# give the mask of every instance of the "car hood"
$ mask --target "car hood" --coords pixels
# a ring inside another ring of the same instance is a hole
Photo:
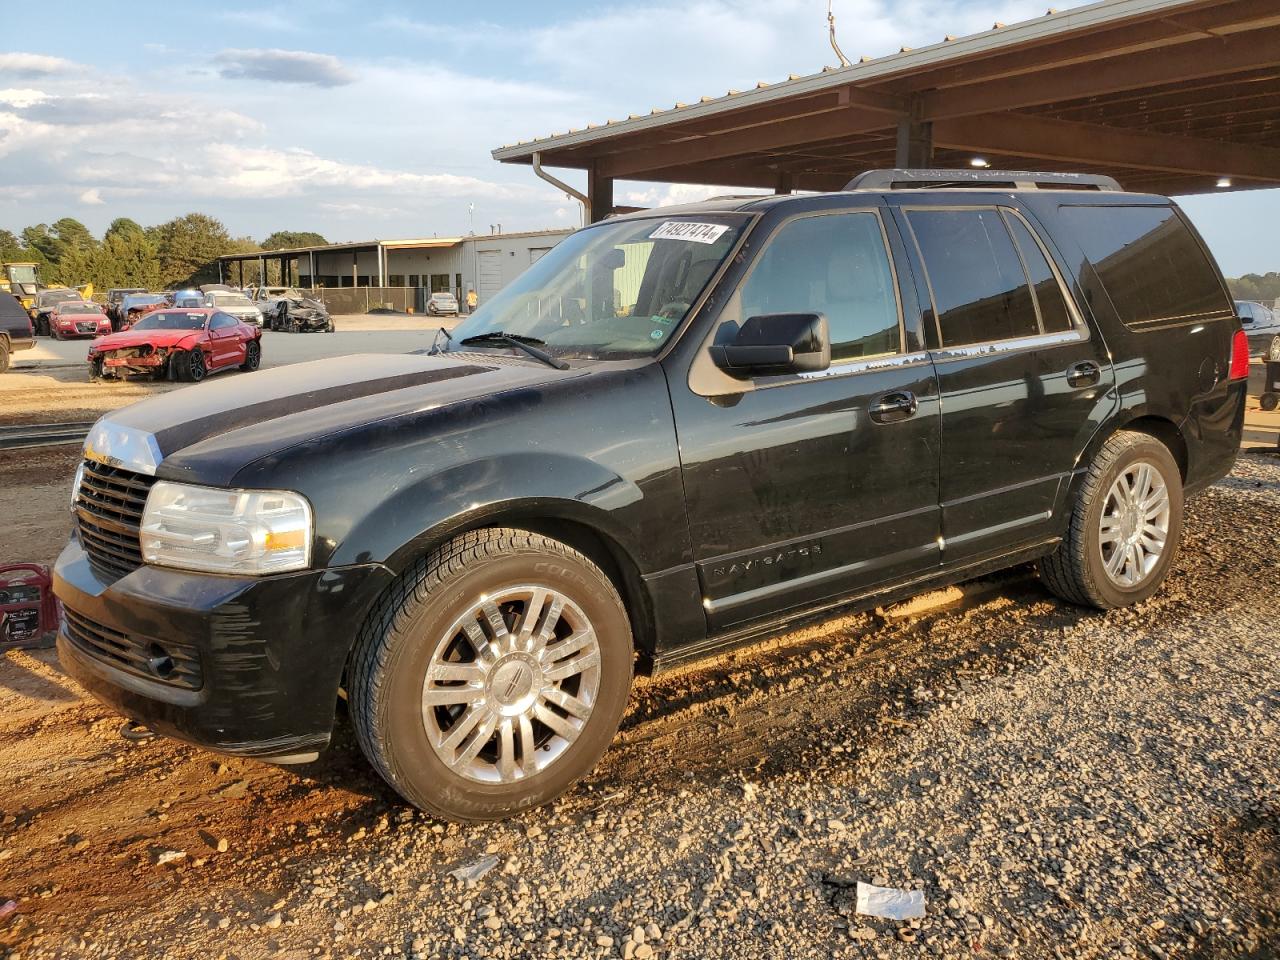
[[[203,331],[189,330],[134,330],[130,329],[102,337],[94,342],[93,349],[98,352],[149,344],[159,347],[172,347],[184,342],[193,337],[198,337]]]
[[[511,391],[533,389],[554,380],[576,379],[589,374],[583,367],[562,371],[502,354],[461,356],[397,355],[357,355],[301,363],[179,390],[112,412],[97,423],[86,440],[86,456],[164,478],[231,486],[238,471],[264,457],[336,434],[367,429],[393,429],[394,420]]]

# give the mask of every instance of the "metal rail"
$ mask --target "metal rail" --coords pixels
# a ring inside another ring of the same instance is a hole
[[[8,425],[0,425],[0,450],[25,449],[36,447],[82,443],[95,421]]]

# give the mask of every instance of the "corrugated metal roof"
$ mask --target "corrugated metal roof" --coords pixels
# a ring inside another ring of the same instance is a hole
[[[677,118],[681,121],[711,116],[725,111],[871,81],[881,81],[900,74],[943,66],[948,62],[983,55],[1077,31],[1108,26],[1133,18],[1174,11],[1201,5],[1201,0],[1105,0],[1063,12],[1051,8],[1041,17],[1007,26],[997,22],[990,30],[960,38],[949,36],[938,43],[914,49],[903,47],[898,53],[876,58],[864,57],[848,67],[825,67],[818,73],[802,76],[791,74],[787,80],[771,84],[762,81],[749,91],[732,90],[721,96],[704,96],[695,104],[677,103],[671,108],[655,108],[647,115],[632,114],[625,120],[613,120],[501,147],[491,152],[498,161],[527,160],[534,152],[560,149],[666,125]]]

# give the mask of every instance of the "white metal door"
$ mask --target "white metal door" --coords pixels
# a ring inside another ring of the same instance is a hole
[[[498,250],[482,250],[478,252],[479,263],[478,268],[479,274],[477,295],[480,303],[485,303],[490,298],[498,293],[502,287],[502,252]]]
[[[549,252],[550,248],[529,248],[529,261],[530,265],[537,262],[542,256]]]

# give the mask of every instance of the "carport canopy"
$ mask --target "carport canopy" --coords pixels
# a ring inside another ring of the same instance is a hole
[[[1108,174],[1126,189],[1176,195],[1280,186],[1280,4],[1275,0],[1107,0],[920,48],[728,94],[496,149],[497,160],[586,170],[589,220],[599,220],[614,211],[613,184],[618,179],[792,190],[840,191],[860,171],[886,167],[1027,169]]]

